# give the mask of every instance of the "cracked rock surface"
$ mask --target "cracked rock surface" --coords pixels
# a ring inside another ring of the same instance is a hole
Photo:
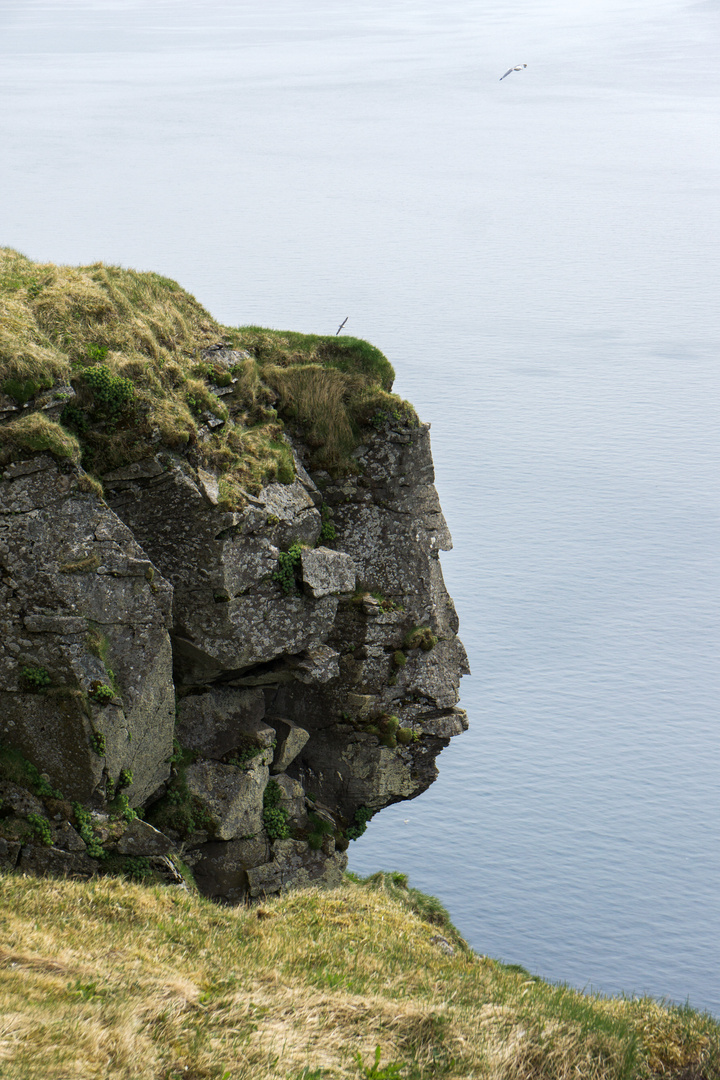
[[[345,869],[347,844],[375,811],[422,793],[437,776],[436,756],[468,723],[457,703],[460,676],[468,670],[452,602],[444,586],[438,553],[452,546],[434,486],[428,426],[387,422],[356,450],[357,475],[338,477],[309,469],[309,454],[297,438],[292,445],[298,466],[293,484],[272,483],[234,512],[221,506],[217,477],[169,451],[104,475],[104,499],[87,482],[82,469],[41,453],[5,467],[0,474],[0,765],[0,867],[38,875],[90,876],[114,866],[179,885],[191,873],[202,893],[228,904],[307,884],[336,884]],[[299,544],[294,582],[278,580],[279,556]]]

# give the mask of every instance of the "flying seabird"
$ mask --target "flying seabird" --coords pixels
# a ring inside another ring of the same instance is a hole
[[[346,317],[343,322],[339,326],[335,336],[339,335],[340,332],[348,321],[349,317]]]
[[[520,71],[527,67],[527,64],[521,64],[513,67],[509,69],[505,73],[500,79],[499,81],[501,81],[514,71]]]

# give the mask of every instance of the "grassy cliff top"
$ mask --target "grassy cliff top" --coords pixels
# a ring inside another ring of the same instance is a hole
[[[3,934],[0,949],[0,1072],[5,1080],[322,1080],[423,1080],[436,1077],[496,1080],[671,1080],[709,1080],[720,1075],[720,1024],[687,1008],[666,1008],[651,1000],[607,999],[556,986],[472,952],[463,944],[438,902],[410,888],[401,875],[378,874],[364,882],[351,879],[335,891],[297,891],[252,907],[222,908],[182,891],[103,878],[86,883],[0,875]]]
[[[392,393],[393,368],[378,348],[352,337],[324,337],[250,327],[233,328],[219,324],[178,284],[159,275],[97,264],[78,268],[35,263],[12,249],[0,249],[0,393],[22,410],[0,428],[0,463],[20,454],[47,449],[59,456],[79,460],[95,476],[150,455],[164,446],[219,474],[226,503],[240,502],[243,490],[256,493],[265,482],[292,480],[294,466],[282,433],[286,424],[300,431],[316,465],[341,472],[352,468],[351,453],[366,425],[381,425],[387,418],[417,422],[413,409]],[[58,417],[47,416],[47,394],[65,383],[75,391]]]

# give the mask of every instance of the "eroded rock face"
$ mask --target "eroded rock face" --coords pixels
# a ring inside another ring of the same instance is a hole
[[[172,590],[126,527],[96,494],[81,490],[81,474],[75,469],[62,471],[50,455],[41,455],[6,468],[0,479],[0,742],[17,748],[48,775],[50,783],[71,798],[92,804],[103,800],[107,778],[116,781],[123,769],[133,779],[126,792],[135,803],[142,803],[169,775],[168,759],[173,750],[174,698],[170,636]]]
[[[230,904],[303,884],[339,882],[346,863],[345,848],[374,811],[421,793],[435,779],[437,753],[468,724],[457,704],[459,679],[468,667],[437,556],[451,544],[434,487],[428,428],[388,424],[357,449],[358,475],[337,480],[322,472],[309,474],[303,444],[296,443],[297,479],[290,485],[272,484],[234,513],[220,506],[218,478],[168,451],[103,477],[107,502],[83,487],[82,469],[63,470],[46,454],[9,466],[0,477],[0,591],[3,597],[0,649],[0,742],[21,751],[45,778],[24,803],[7,779],[7,806],[0,806],[0,864],[33,873],[89,875],[102,869],[98,845],[112,858],[177,885],[186,864],[204,894]],[[293,581],[278,579],[279,555],[300,544]],[[74,817],[68,799],[98,810],[90,820]],[[127,807],[143,805],[148,822],[134,820]],[[108,802],[121,788],[128,802]]]

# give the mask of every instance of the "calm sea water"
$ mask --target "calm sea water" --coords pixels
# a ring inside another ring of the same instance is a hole
[[[417,886],[440,896],[475,949],[584,988],[656,994],[720,1012],[719,572],[718,367],[719,8],[709,0],[381,0],[263,0],[4,0],[0,12],[0,240],[40,260],[116,262],[175,276],[221,320],[333,333],[339,324],[382,347],[397,368],[397,387],[431,421],[440,494],[457,548],[443,560],[475,674],[462,685],[472,728],[442,755],[438,783],[421,799],[386,810],[352,849],[352,869],[403,869]],[[529,66],[500,82],[499,75],[516,62]]]

